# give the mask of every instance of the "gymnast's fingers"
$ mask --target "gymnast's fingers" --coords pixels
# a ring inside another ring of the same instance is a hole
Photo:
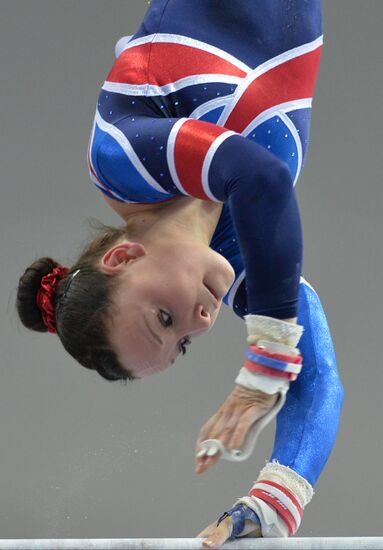
[[[197,536],[196,534],[196,538],[201,538],[208,537],[214,530],[217,522],[216,521],[212,523],[198,534]]]
[[[232,529],[232,521],[230,517],[226,517],[217,527],[216,522],[215,522],[210,525],[197,536],[197,538],[201,538],[208,537],[202,544],[204,548],[220,548],[231,535]]]

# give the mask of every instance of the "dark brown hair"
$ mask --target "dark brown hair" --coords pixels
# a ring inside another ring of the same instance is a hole
[[[96,371],[105,379],[111,381],[121,380],[123,384],[138,379],[122,367],[115,352],[111,348],[107,336],[107,321],[116,305],[112,298],[114,289],[118,287],[120,280],[119,275],[110,275],[101,271],[97,264],[108,250],[119,240],[124,237],[129,238],[127,226],[118,228],[103,224],[90,217],[92,228],[98,232],[98,236],[85,246],[80,256],[68,273],[57,285],[55,297],[57,335],[68,353],[83,366]],[[28,267],[20,278],[17,290],[16,308],[22,324],[29,329],[40,332],[47,332],[47,328],[43,321],[42,314],[36,302],[37,293],[41,285],[41,278],[60,264],[48,256],[36,260]],[[77,269],[81,270],[68,285],[72,275]]]

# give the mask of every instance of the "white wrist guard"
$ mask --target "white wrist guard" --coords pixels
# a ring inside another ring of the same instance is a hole
[[[304,508],[311,500],[314,493],[313,489],[306,479],[287,466],[273,462],[267,464],[261,471],[259,476],[248,495],[237,500],[234,506],[244,504],[253,510],[259,518],[261,523],[262,537],[286,537],[294,535],[300,526]]]
[[[265,316],[248,314],[245,318],[248,334],[247,341],[249,345],[247,356],[248,360],[240,370],[235,382],[249,389],[258,389],[266,393],[272,394],[277,393],[284,394],[288,391],[290,380],[295,380],[301,369],[301,361],[299,349],[296,347],[305,327],[296,324]]]
[[[296,324],[265,316],[248,314],[244,316],[248,333],[247,344],[256,344],[258,340],[270,340],[287,346],[293,350],[296,348],[305,327]]]

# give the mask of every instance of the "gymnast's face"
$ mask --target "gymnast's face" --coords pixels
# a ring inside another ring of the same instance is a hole
[[[217,317],[224,297],[235,279],[235,272],[225,258],[202,243],[194,242],[156,243],[152,245],[122,240],[111,248],[102,258],[100,266],[103,272],[120,276],[120,284],[112,299],[116,305],[108,324],[110,341],[122,365],[136,377],[141,378],[160,372],[170,366],[186,347],[188,342],[209,331],[212,327]],[[207,287],[211,289],[218,299],[214,298]]]

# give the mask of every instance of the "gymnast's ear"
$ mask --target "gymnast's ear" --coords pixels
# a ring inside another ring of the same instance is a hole
[[[122,242],[112,247],[106,252],[101,260],[101,266],[103,270],[109,273],[112,273],[125,268],[126,264],[132,262],[136,259],[146,255],[147,253],[143,245],[136,242]]]

